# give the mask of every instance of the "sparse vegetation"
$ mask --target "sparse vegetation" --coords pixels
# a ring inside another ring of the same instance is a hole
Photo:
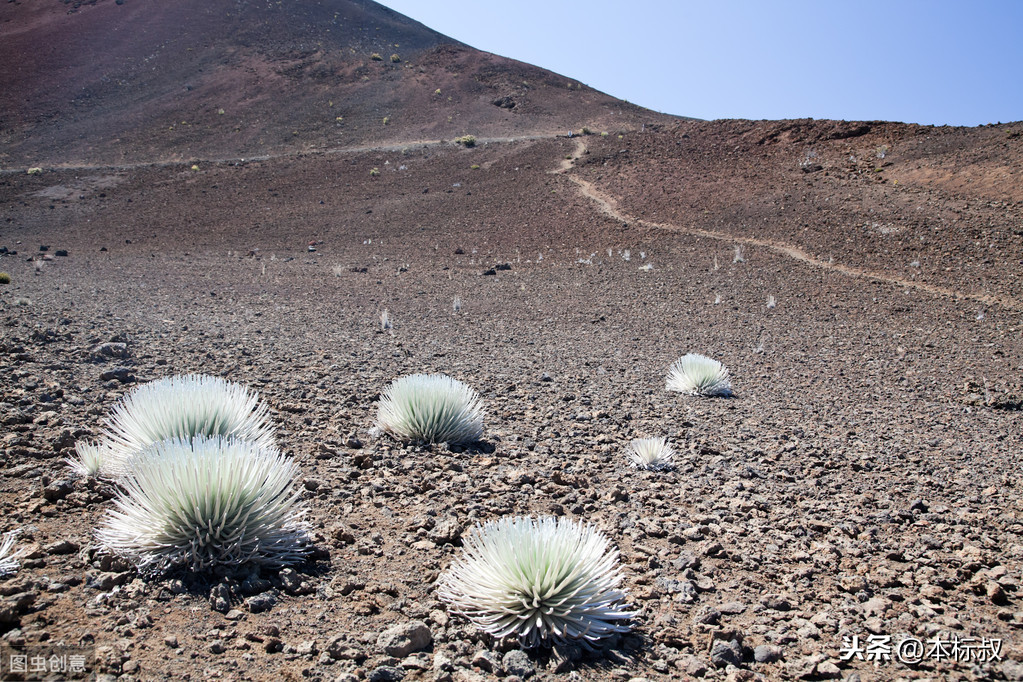
[[[655,438],[637,439],[631,441],[628,451],[632,465],[641,468],[651,470],[657,470],[670,467],[675,453],[664,437],[653,437]]]
[[[462,136],[455,139],[455,142],[464,146],[468,148],[474,147],[477,142],[475,135],[467,134]]]
[[[485,413],[479,395],[466,384],[442,374],[414,374],[396,380],[389,385],[382,395],[378,407],[377,425],[380,430],[404,442],[416,442],[462,444],[478,441],[482,436]]]
[[[380,175],[380,170],[376,167],[370,169],[369,174],[371,176],[375,177]]]
[[[372,53],[369,58],[373,61],[383,61],[383,56],[378,53]]]
[[[393,63],[400,63],[401,59],[399,55],[395,53],[390,56],[390,61]]]
[[[530,647],[576,641],[592,642],[630,629],[623,622],[634,616],[625,605],[626,593],[617,588],[624,578],[618,566],[618,552],[609,548],[609,541],[595,526],[565,518],[543,517],[538,519],[517,517],[500,519],[476,526],[463,541],[465,550],[439,578],[437,596],[455,613],[463,615],[485,632],[499,639],[508,636],[517,637],[521,644]]]
[[[690,353],[678,359],[670,368],[666,383],[666,389],[692,395],[729,397],[732,392],[729,373],[722,363],[700,354]]]
[[[10,284],[12,280],[10,275],[6,272],[0,272],[0,284]]]
[[[108,552],[131,560],[143,572],[160,573],[177,566],[199,572],[219,566],[232,568],[248,564],[281,567],[302,561],[310,547],[300,490],[295,485],[300,473],[296,464],[275,449],[254,442],[218,437],[160,441],[138,455],[120,485],[121,489],[104,523],[96,532],[97,541]]]
[[[42,173],[43,172],[41,167],[32,167],[27,170],[27,174],[30,175],[37,175]]]

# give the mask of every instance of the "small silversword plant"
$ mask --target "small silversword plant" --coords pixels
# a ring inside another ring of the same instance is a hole
[[[199,572],[216,566],[263,565],[275,568],[301,562],[310,548],[300,490],[294,485],[300,474],[297,465],[274,448],[268,448],[252,442],[218,437],[167,440],[154,444],[135,457],[127,474],[120,481],[120,492],[103,525],[95,532],[99,544],[112,554],[126,558],[148,573],[159,573],[178,566]]]
[[[669,468],[672,464],[675,452],[667,443],[665,438],[661,437],[653,437],[655,438],[637,439],[631,441],[628,451],[632,465],[646,470],[657,470]]]
[[[493,637],[516,636],[524,646],[550,645],[573,641],[592,642],[630,629],[621,623],[635,615],[625,607],[626,592],[618,587],[624,578],[618,567],[618,551],[609,549],[608,539],[592,525],[563,518],[545,517],[538,519],[516,517],[503,519],[476,526],[464,540],[464,553],[438,578],[438,598]]]
[[[416,374],[397,379],[389,385],[382,395],[379,403],[377,424],[379,429],[402,441],[411,442],[462,444],[478,441],[482,436],[485,412],[477,392],[462,382],[441,374],[430,375]]]
[[[130,459],[148,445],[164,440],[179,438],[186,439],[198,436],[229,436],[253,442],[263,447],[272,448],[275,444],[274,429],[269,417],[269,408],[259,400],[258,394],[245,386],[216,377],[193,374],[169,377],[144,384],[132,390],[113,409],[105,432],[97,443],[80,443],[76,448],[79,466],[72,466],[82,472],[96,471],[96,458],[100,459],[99,473],[106,476],[122,476]]]
[[[17,572],[19,565],[17,560],[25,551],[24,547],[14,552],[12,550],[16,539],[20,531],[16,530],[5,533],[1,542],[0,540],[0,577],[8,576]]]
[[[732,394],[729,372],[720,362],[699,354],[691,353],[678,359],[670,368],[666,383],[666,389],[670,391],[677,391],[687,394],[705,396],[728,396]]]

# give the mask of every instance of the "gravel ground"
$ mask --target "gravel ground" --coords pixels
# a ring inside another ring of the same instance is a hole
[[[1019,644],[1021,383],[1020,246],[1019,145],[983,162],[1006,171],[1003,184],[950,185],[959,167],[1007,132],[880,126],[852,138],[827,138],[828,124],[717,122],[577,138],[289,156],[253,162],[57,171],[0,176],[4,269],[14,281],[0,288],[3,444],[0,495],[5,529],[21,528],[26,554],[18,574],[0,583],[0,619],[6,643],[64,642],[94,646],[101,679],[591,679],[1023,679],[1023,648]],[[96,552],[91,533],[111,506],[112,487],[70,477],[62,459],[99,427],[121,394],[147,379],[202,371],[251,385],[271,405],[281,448],[300,463],[317,547],[309,563],[274,575],[141,578],[129,565]],[[478,521],[520,514],[554,514],[594,522],[618,549],[636,617],[632,632],[591,653],[575,647],[522,653],[510,642],[493,642],[437,602],[432,583],[459,552],[460,537]],[[414,372],[445,372],[480,390],[488,411],[484,441],[472,449],[408,447],[369,435],[380,391],[394,378]],[[921,660],[842,660],[843,645],[885,637],[992,645],[969,660]],[[732,370],[735,398],[702,400],[665,391],[667,366],[687,351],[711,355]],[[654,473],[630,469],[624,450],[633,437],[665,436],[679,452],[674,470]],[[890,144],[892,168],[835,170],[848,144],[871,150]],[[937,140],[910,160],[897,153],[923,137]],[[862,224],[902,226],[898,244]],[[800,166],[810,146],[821,161],[819,171]],[[386,309],[394,328],[379,328]]]

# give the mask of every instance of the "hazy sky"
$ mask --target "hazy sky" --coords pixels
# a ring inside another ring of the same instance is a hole
[[[806,0],[630,0],[624,3],[607,0],[383,0],[383,4],[436,30],[479,49],[538,65],[620,98],[661,112],[707,119],[724,118],[772,119],[809,117],[854,120],[889,120],[933,124],[970,125],[1023,120],[1023,0]]]

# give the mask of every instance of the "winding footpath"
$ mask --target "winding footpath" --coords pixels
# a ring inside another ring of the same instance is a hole
[[[619,222],[635,224],[666,231],[708,238],[730,243],[760,247],[820,269],[841,274],[849,277],[868,280],[921,291],[940,297],[978,302],[988,306],[998,306],[1017,311],[1023,311],[1023,302],[1013,297],[971,293],[956,289],[919,282],[864,269],[821,260],[796,247],[774,241],[749,237],[740,237],[717,231],[697,228],[691,228],[649,221],[629,215],[618,208],[614,199],[594,186],[591,182],[569,173],[574,163],[587,149],[583,140],[578,140],[571,158],[562,160],[558,168],[551,173],[562,175],[578,186],[582,194],[596,204],[602,213]]]

